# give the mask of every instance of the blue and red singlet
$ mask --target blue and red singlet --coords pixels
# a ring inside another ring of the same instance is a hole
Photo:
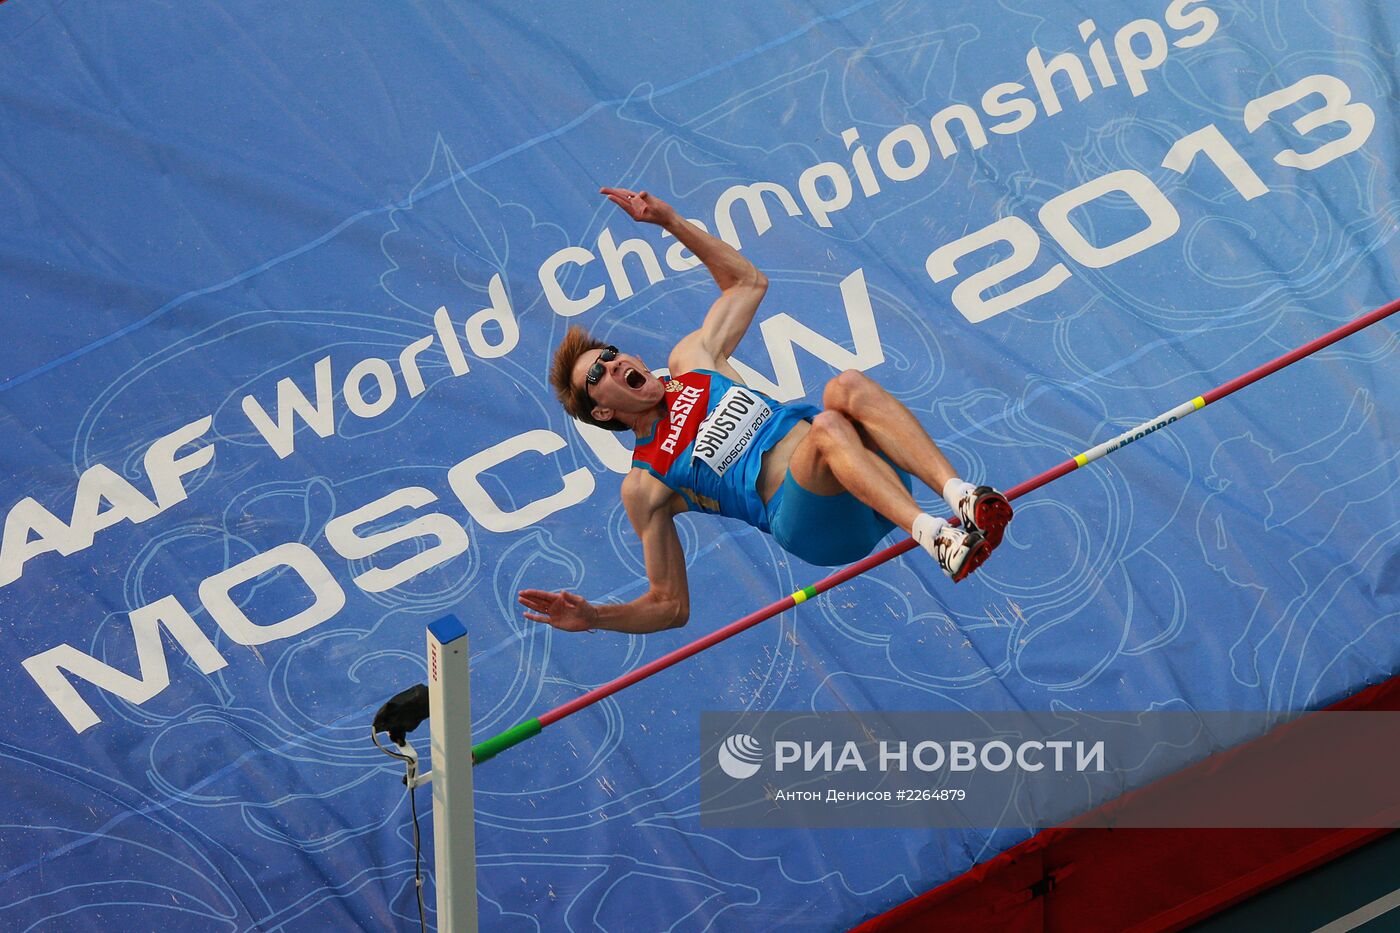
[[[817,415],[822,409],[805,403],[780,403],[715,371],[693,370],[668,381],[664,401],[667,410],[648,437],[639,437],[631,465],[648,471],[684,498],[689,509],[741,519],[765,532],[770,531],[764,503],[758,488],[763,453],[779,442],[797,422]]]

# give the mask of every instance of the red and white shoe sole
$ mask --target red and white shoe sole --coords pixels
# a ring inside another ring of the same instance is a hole
[[[1006,528],[1013,516],[1013,508],[1003,494],[989,487],[979,487],[973,508],[973,525],[986,536],[989,546],[993,549],[1000,545]]]
[[[952,582],[957,583],[964,579],[982,565],[992,553],[993,549],[987,537],[982,537],[969,547],[969,551],[961,566],[952,576]]]

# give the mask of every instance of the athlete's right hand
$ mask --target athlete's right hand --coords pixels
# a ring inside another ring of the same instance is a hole
[[[597,609],[580,596],[566,591],[555,592],[528,589],[519,591],[518,602],[527,609],[523,616],[533,621],[547,623],[563,631],[577,632],[586,631],[596,626]]]

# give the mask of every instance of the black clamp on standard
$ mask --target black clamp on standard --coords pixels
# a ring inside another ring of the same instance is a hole
[[[419,684],[401,692],[390,699],[377,712],[373,721],[373,731],[378,732],[387,732],[394,743],[400,746],[404,744],[407,733],[412,732],[429,716],[428,687],[424,684]]]

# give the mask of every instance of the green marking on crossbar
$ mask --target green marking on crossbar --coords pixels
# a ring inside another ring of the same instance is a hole
[[[521,723],[504,732],[473,746],[472,752],[473,764],[480,764],[503,751],[520,743],[540,733],[542,725],[538,717]]]

